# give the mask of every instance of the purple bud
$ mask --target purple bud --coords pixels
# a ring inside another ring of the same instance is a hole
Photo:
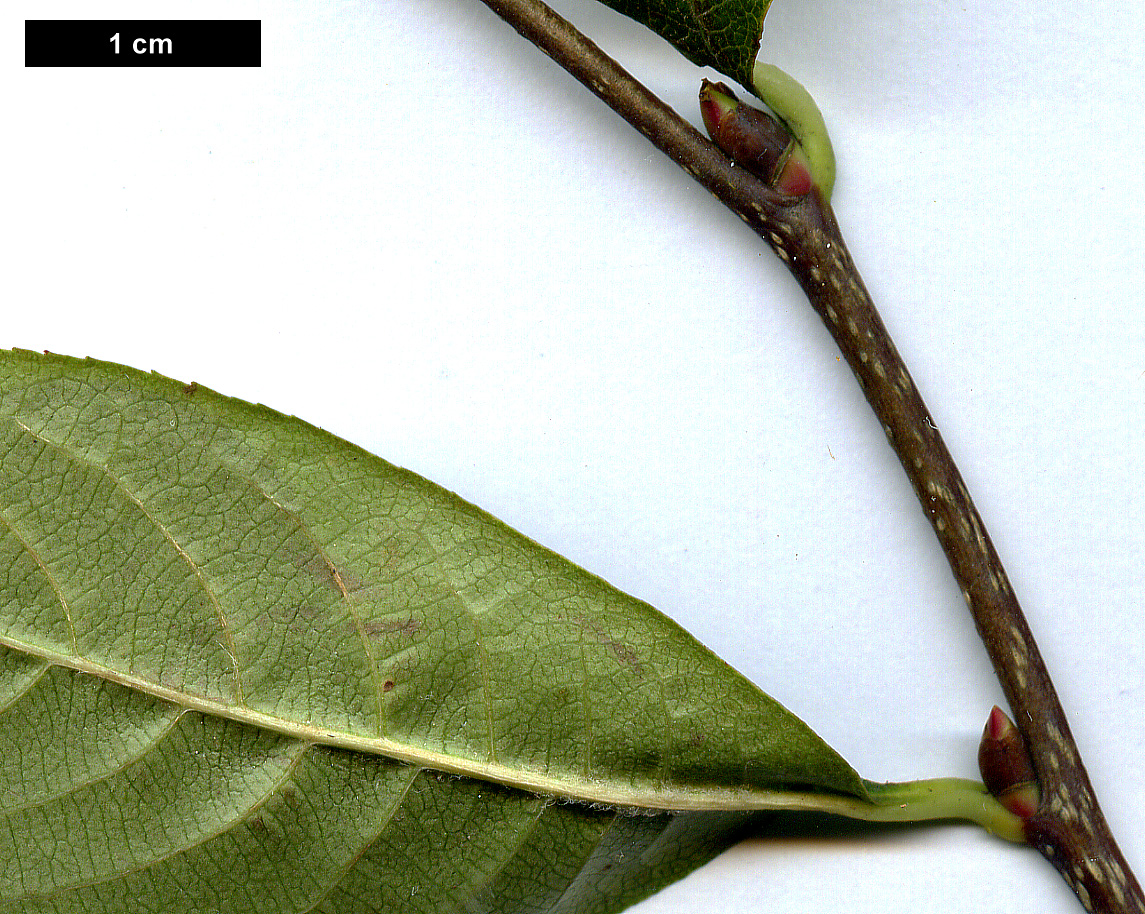
[[[978,761],[984,784],[989,792],[1009,811],[1024,819],[1036,812],[1040,798],[1035,772],[1020,732],[1004,712],[995,705],[990,714],[979,746]]]
[[[785,166],[793,159],[792,152],[796,147],[794,139],[784,126],[763,111],[740,103],[726,85],[705,80],[700,91],[700,107],[704,123],[714,143],[735,162],[769,184],[789,193],[806,193],[810,188],[809,174],[805,186],[800,181],[791,181]]]

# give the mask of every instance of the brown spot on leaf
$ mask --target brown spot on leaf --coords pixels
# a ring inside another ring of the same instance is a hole
[[[636,654],[628,645],[618,642],[606,637],[602,639],[602,643],[611,649],[621,663],[629,666],[633,668],[635,672],[640,673],[641,667]]]
[[[395,686],[394,680],[388,679],[383,682],[382,689],[383,692],[388,692],[392,690]]]
[[[394,633],[412,637],[421,630],[421,623],[412,618],[404,620],[371,620],[363,623],[363,630],[369,637],[377,637],[384,634]]]
[[[597,642],[611,650],[621,664],[629,667],[637,676],[643,676],[644,672],[635,650],[626,643],[613,639],[609,633],[604,630],[592,620],[583,616],[576,616],[571,619],[587,631],[591,632]]]
[[[182,387],[183,394],[188,397],[192,397],[198,391],[199,387],[198,382],[192,382]]]
[[[311,552],[312,553],[296,554],[293,558],[294,564],[302,570],[308,572],[320,581],[323,585],[340,594],[350,594],[362,589],[364,585],[362,581],[348,570],[338,568],[333,564],[321,553]]]

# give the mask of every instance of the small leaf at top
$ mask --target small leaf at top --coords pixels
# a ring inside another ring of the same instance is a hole
[[[698,66],[709,66],[748,87],[752,86],[752,66],[758,53],[763,24],[771,0],[600,0],[605,4],[652,29]]]

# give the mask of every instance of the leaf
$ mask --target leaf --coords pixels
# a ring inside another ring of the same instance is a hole
[[[452,910],[481,896],[480,910],[617,910],[718,853],[751,808],[816,807],[816,795],[867,798],[860,777],[804,725],[652,608],[611,588],[440,488],[299,421],[206,390],[111,364],[18,352],[0,354],[0,581],[0,816],[0,910],[144,910],[135,898],[155,899],[155,910],[245,911],[253,893],[268,910]],[[680,816],[620,814],[625,807],[714,810]],[[385,893],[421,893],[417,902]]]
[[[751,69],[758,53],[763,21],[772,0],[600,0],[624,15],[636,20],[656,32],[690,60],[700,66],[709,66],[748,87],[752,86]]]

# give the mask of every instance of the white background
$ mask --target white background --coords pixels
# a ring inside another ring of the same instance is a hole
[[[938,547],[882,434],[825,331],[777,260],[741,223],[476,0],[103,3],[20,3],[25,17],[261,17],[264,66],[245,70],[24,70],[13,19],[4,78],[8,163],[2,345],[95,356],[165,373],[299,415],[461,493],[531,536],[660,608],[801,716],[872,780],[974,774],[977,737],[999,690]],[[978,502],[1054,675],[1104,808],[1132,864],[1145,868],[1145,430],[1145,297],[1142,111],[1144,13],[1137,4],[905,0],[775,0],[763,54],[803,80],[823,107],[841,164],[834,206],[867,282]],[[1080,911],[1065,886],[1039,857],[958,826],[875,837],[750,841],[638,908],[639,913]],[[649,33],[587,0],[561,0],[557,6],[695,123],[699,73]]]

